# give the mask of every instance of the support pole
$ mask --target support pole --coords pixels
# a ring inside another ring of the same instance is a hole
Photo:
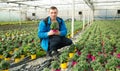
[[[83,29],[81,30],[84,30],[85,20],[85,15],[83,10]]]
[[[19,3],[19,7],[20,14],[19,15],[20,19],[19,22],[21,26],[21,14],[22,16],[20,7],[21,5]]]
[[[84,30],[85,20],[85,12],[83,9],[83,26],[82,30]],[[84,5],[84,9],[85,9],[85,3]]]
[[[92,10],[92,24],[94,20],[94,10]]]
[[[88,26],[90,23],[90,18],[89,20],[90,16],[90,11],[88,9],[88,17],[87,15],[88,19]]]
[[[35,5],[35,20],[33,21],[37,21],[37,17],[36,12],[37,14],[36,9],[37,7]]]
[[[74,0],[71,1],[73,1],[72,4],[72,23],[71,28],[72,26],[71,32],[71,36],[73,39],[74,33],[74,18],[75,6]]]
[[[11,14],[11,9],[9,9],[9,20],[11,25],[11,15],[10,12]]]

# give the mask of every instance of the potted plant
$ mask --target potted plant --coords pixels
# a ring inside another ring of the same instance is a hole
[[[111,43],[107,42],[106,42],[104,46],[104,54],[108,55],[113,51],[113,47],[110,45],[109,44]]]
[[[0,51],[0,59],[4,58],[3,57],[3,52],[4,50],[1,46]]]
[[[82,60],[84,61],[79,61],[73,68],[74,70],[72,71],[88,71],[89,69],[89,64],[85,61],[87,60]]]
[[[92,62],[90,64],[93,71],[106,71],[104,67],[102,66],[100,62],[96,61]]]
[[[34,59],[36,59],[36,48],[34,47],[30,49],[31,57],[32,61]]]
[[[113,56],[109,59],[108,60],[105,66],[105,67],[107,70],[116,71],[114,70],[118,67],[116,66],[119,66],[120,59],[119,59],[115,56]]]
[[[21,60],[24,59],[25,55],[25,52],[22,46],[19,50],[20,52]]]
[[[60,65],[58,61],[52,61],[51,64],[52,71],[60,71]]]
[[[68,57],[68,53],[64,52],[60,55],[60,62],[61,64],[60,65],[61,69],[66,69],[67,67]]]
[[[116,54],[117,58],[119,58],[120,60],[120,47],[119,49],[120,45],[120,43],[119,41],[116,45]]]
[[[82,53],[80,52],[83,48],[83,44],[79,42],[75,44],[75,46],[77,50],[78,53]]]
[[[9,67],[10,67],[10,63],[8,61],[4,60],[2,60],[0,64],[1,69],[4,71],[8,71]]]
[[[11,55],[8,50],[7,50],[3,52],[3,55],[6,61],[7,59],[9,62]]]
[[[81,66],[80,68],[79,64],[76,64],[72,69],[72,71],[81,71]]]
[[[53,23],[52,21],[51,27],[50,27],[52,31],[53,29],[53,32],[57,32],[55,31],[59,30],[59,23],[55,21]]]
[[[49,68],[45,68],[41,71],[50,71],[50,69]]]
[[[75,53],[72,59],[72,66],[75,66],[77,64],[79,56],[77,53]]]
[[[18,41],[13,42],[15,43],[14,47],[14,51],[17,51],[19,49],[19,45]],[[17,39],[16,38],[16,40],[17,40]]]
[[[21,59],[20,52],[21,51],[17,50],[15,52],[14,50],[13,56],[15,60],[15,64],[16,63],[20,62],[20,57]]]
[[[109,40],[112,46],[115,46],[116,45],[116,41],[114,36],[112,35],[111,34],[110,40]]]
[[[12,56],[13,52],[13,46],[11,46],[13,45],[9,46],[8,50],[9,48],[9,52]]]
[[[69,48],[68,50],[69,54],[69,58],[72,58],[74,54],[75,50],[75,45],[73,43]]]

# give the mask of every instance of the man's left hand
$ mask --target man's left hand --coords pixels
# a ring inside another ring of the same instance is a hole
[[[60,35],[60,31],[58,29],[55,33],[55,35]]]

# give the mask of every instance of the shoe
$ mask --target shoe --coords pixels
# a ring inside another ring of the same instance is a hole
[[[46,57],[52,57],[52,56],[51,52],[47,52]]]
[[[53,54],[53,55],[57,55],[58,56],[60,54],[59,51],[55,50]]]

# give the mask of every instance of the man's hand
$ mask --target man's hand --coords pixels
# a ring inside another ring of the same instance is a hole
[[[60,35],[60,31],[58,29],[55,33],[55,35]]]
[[[58,30],[55,31],[55,32],[52,30],[51,29],[48,33],[49,36],[54,35],[60,35],[60,31]]]
[[[48,33],[48,36],[55,35],[55,34],[51,29]]]

